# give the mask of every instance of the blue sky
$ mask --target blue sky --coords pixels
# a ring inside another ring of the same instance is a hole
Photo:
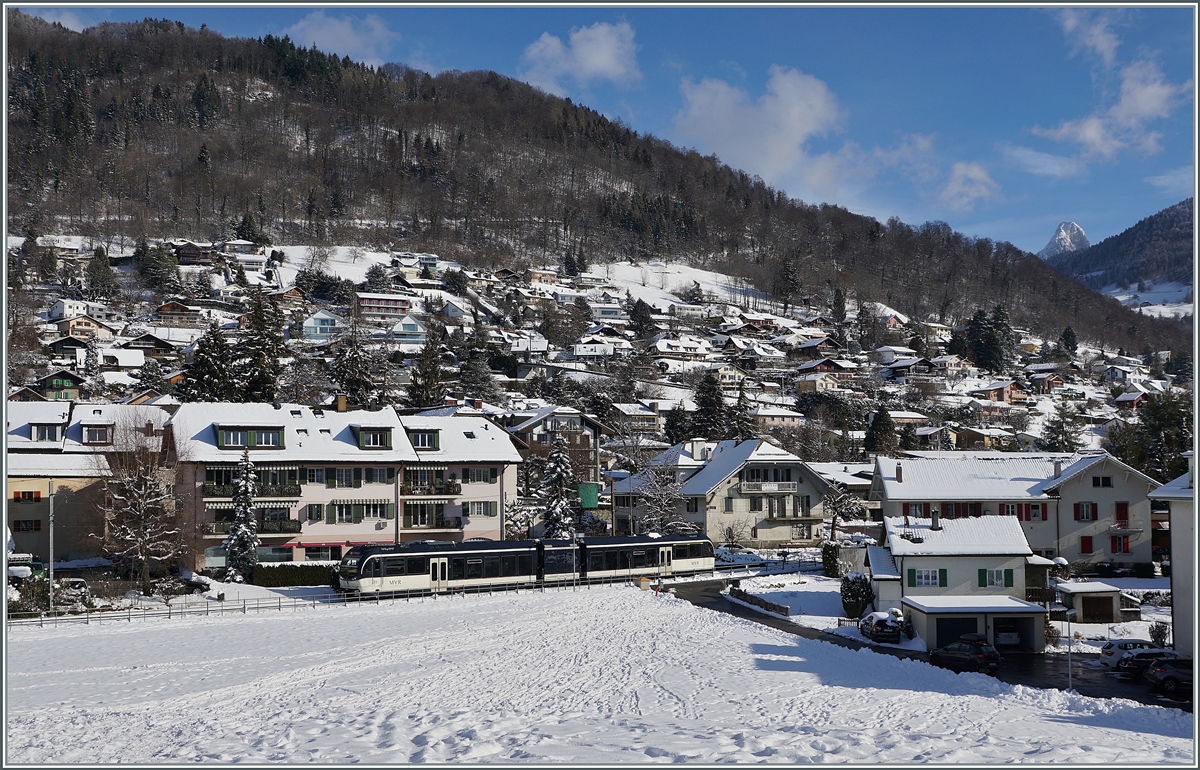
[[[884,220],[894,215],[911,224],[940,219],[966,234],[1008,241],[1031,252],[1042,249],[1060,221],[1075,220],[1095,243],[1194,193],[1196,11],[1191,7],[904,8],[896,7],[651,8],[637,7],[430,8],[365,6],[147,7],[21,7],[77,31],[99,22],[167,18],[233,36],[290,35],[293,40],[375,65],[395,61],[426,71],[492,69],[594,108],[632,128],[722,159],[807,202],[830,202]]]

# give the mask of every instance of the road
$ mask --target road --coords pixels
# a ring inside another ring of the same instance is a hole
[[[673,588],[675,595],[699,607],[740,617],[802,637],[852,648],[872,647],[875,651],[900,657],[928,661],[928,654],[873,645],[798,625],[784,618],[768,615],[727,600],[721,591],[727,581],[719,579],[676,584]],[[1071,655],[1071,683],[1075,691],[1082,695],[1104,698],[1124,698],[1150,705],[1179,708],[1191,713],[1192,703],[1174,701],[1151,691],[1143,681],[1110,672],[1098,662],[1098,655]],[[1003,653],[1003,661],[996,678],[1007,683],[1049,689],[1067,690],[1068,679],[1067,656],[1063,654],[1037,654]]]

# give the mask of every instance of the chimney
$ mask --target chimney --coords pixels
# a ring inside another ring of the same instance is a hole
[[[932,519],[931,528],[932,531],[940,531],[942,528],[940,524],[940,512],[938,508],[934,507],[931,510],[931,515]]]
[[[895,477],[897,483],[902,483],[903,479],[902,466],[900,462],[896,462]]]
[[[482,409],[483,402],[481,399],[473,399],[473,407],[476,409]]]
[[[1061,475],[1062,465],[1062,461],[1059,459],[1055,459],[1053,462],[1053,478],[1059,478]]]
[[[335,408],[337,412],[342,413],[347,411],[347,395],[339,393],[335,397]]]

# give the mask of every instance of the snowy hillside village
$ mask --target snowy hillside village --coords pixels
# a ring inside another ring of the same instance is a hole
[[[1190,405],[1190,360],[1177,352],[1096,350],[1067,328],[1049,340],[1012,327],[1003,306],[938,323],[837,293],[778,303],[736,279],[684,265],[619,263],[478,270],[423,253],[185,240],[102,245],[85,238],[41,236],[35,245],[10,238],[7,482],[11,496],[8,521],[17,551],[50,560],[51,502],[56,504],[54,560],[89,564],[129,552],[120,520],[134,508],[160,507],[177,542],[145,557],[216,575],[225,568],[238,480],[252,466],[259,563],[336,562],[355,544],[697,531],[717,542],[763,550],[813,548],[830,539],[867,546],[859,568],[873,576],[878,607],[914,594],[943,597],[920,606],[930,619],[953,610],[953,598],[987,596],[1037,610],[1056,558],[1076,574],[1157,573],[1170,559],[1172,511],[1164,482],[1191,488],[1186,459],[1158,455],[1137,465],[1127,452],[1176,404]],[[1121,616],[1120,599],[1082,605],[1111,621]]]

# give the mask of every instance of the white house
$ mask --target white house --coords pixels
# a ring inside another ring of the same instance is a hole
[[[1193,657],[1195,649],[1195,542],[1194,453],[1189,451],[1185,453],[1189,464],[1188,472],[1153,491],[1150,499],[1166,501],[1169,505],[1171,586],[1172,600],[1173,649],[1188,657]]]

